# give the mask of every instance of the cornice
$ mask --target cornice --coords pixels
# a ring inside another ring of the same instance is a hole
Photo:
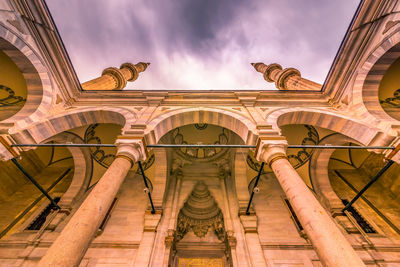
[[[299,91],[246,91],[197,91],[193,90],[183,91],[149,91],[127,90],[121,91],[85,91],[80,93],[72,105],[77,106],[104,105],[143,105],[147,106],[160,105],[167,106],[178,105],[182,106],[187,105],[204,105],[208,106],[223,105],[245,106],[276,105],[282,105],[282,103],[289,103],[303,106],[328,106],[328,100],[321,92]]]

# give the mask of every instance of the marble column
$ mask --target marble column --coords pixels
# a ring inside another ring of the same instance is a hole
[[[151,64],[149,63],[140,62],[136,64],[126,63],[122,64],[119,69],[114,67],[107,68],[102,72],[102,76],[92,80],[86,82],[82,84],[82,90],[122,90],[126,85],[128,81],[135,81],[138,77],[140,72],[146,71],[144,70]]]
[[[145,154],[142,141],[137,139],[128,139],[124,137],[123,139],[118,139],[116,143],[118,150],[116,158],[84,201],[46,253],[37,266],[44,267],[51,267],[55,266],[60,267],[70,267],[79,265],[107,212],[119,190],[119,189],[132,165],[138,160],[143,160]]]
[[[320,260],[325,267],[346,267],[350,266],[354,267],[361,266],[365,266],[364,264],[348,241],[337,226],[306,185],[303,180],[289,162],[286,156],[286,142],[277,140],[275,144],[268,143],[268,141],[261,141],[257,155],[258,158],[268,163],[273,171],[286,195],[289,200],[305,231],[318,255]]]
[[[280,90],[298,90],[319,91],[322,89],[322,85],[301,77],[300,71],[294,68],[289,68],[283,69],[280,65],[275,63],[268,65],[261,63],[250,63],[256,70],[264,75],[264,79],[268,82],[275,82],[276,87]]]

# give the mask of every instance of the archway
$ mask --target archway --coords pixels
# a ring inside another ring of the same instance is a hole
[[[9,131],[12,137],[19,143],[40,143],[49,138],[65,131],[87,125],[98,123],[110,123],[117,124],[123,127],[123,130],[130,127],[130,125],[134,123],[135,115],[126,110],[117,108],[90,108],[86,109],[75,110],[72,112],[66,114],[50,117],[21,129],[15,128],[11,128]]]
[[[342,115],[322,110],[318,111],[298,108],[293,108],[291,109],[286,109],[278,110],[270,114],[267,119],[268,124],[272,125],[275,129],[279,130],[279,127],[290,124],[303,124],[315,126],[331,130],[332,131],[340,133],[351,138],[364,145],[388,145],[395,137],[395,132],[393,136],[388,133],[381,130],[373,126],[360,121],[355,120]]]
[[[354,203],[349,211],[353,218],[354,224],[358,224],[358,228],[366,234],[380,234],[392,238],[399,239],[400,235],[400,207],[398,197],[400,190],[400,180],[398,174],[400,170],[399,164],[394,163],[379,179],[369,187],[367,191]],[[382,168],[385,164],[383,156],[363,149],[350,150],[336,150],[331,155],[328,164],[328,174],[331,187],[335,194],[343,205],[349,202]],[[350,141],[347,145],[357,145]],[[357,229],[352,230],[357,232]]]
[[[146,139],[149,144],[154,144],[158,142],[160,138],[173,129],[189,124],[211,124],[223,127],[237,134],[242,139],[245,144],[254,144],[256,140],[255,128],[255,124],[248,119],[231,112],[214,109],[186,109],[184,110],[180,110],[164,114],[156,118],[149,123],[146,132]]]
[[[390,98],[395,98],[394,93],[395,89],[391,89],[386,92],[380,92],[380,88],[383,77],[393,63],[399,58],[400,44],[400,34],[398,31],[387,37],[387,38],[372,51],[359,70],[353,86],[353,100],[354,108],[358,108],[361,112],[362,117],[368,117],[371,122],[375,121],[376,124],[381,124],[382,122],[392,124],[398,124],[398,122],[390,116],[392,109],[387,112],[384,110],[391,105],[386,103],[390,102]]]
[[[3,77],[4,73],[1,77],[2,90],[8,100],[1,100],[9,103],[14,103],[8,109],[7,114],[0,118],[3,123],[14,123],[19,122],[32,123],[33,119],[32,115],[36,113],[37,117],[45,115],[51,104],[53,90],[49,76],[47,74],[47,70],[30,46],[12,32],[0,25],[0,48],[2,59],[7,58],[13,63],[22,76],[25,84],[25,92],[20,91],[19,86],[13,83],[9,84],[10,77]],[[20,100],[17,103],[15,97]],[[6,61],[2,60],[3,65]]]

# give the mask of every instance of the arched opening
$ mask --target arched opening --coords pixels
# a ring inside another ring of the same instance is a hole
[[[383,132],[383,131],[371,125],[352,119],[340,114],[335,114],[330,112],[322,111],[322,110],[318,112],[314,110],[290,109],[292,110],[285,110],[277,111],[276,114],[271,114],[268,119],[268,122],[272,125],[278,128],[284,125],[291,124],[305,124],[327,129],[336,132],[340,133],[357,141],[364,145],[388,145],[394,138],[395,133],[392,133],[388,131]]]
[[[46,73],[45,67],[41,64],[35,54],[26,43],[12,33],[0,27],[0,53],[1,61],[0,85],[2,86],[0,90],[0,111],[1,109],[0,121],[7,123],[13,123],[22,120],[28,122],[33,121],[28,117],[36,112],[43,114],[47,111],[50,106],[52,98],[52,89],[50,81]]]
[[[146,132],[146,139],[149,144],[154,144],[158,142],[160,138],[172,130],[179,127],[190,124],[209,124],[221,126],[233,132],[239,136],[245,144],[254,144],[256,141],[255,129],[256,129],[255,125],[248,119],[233,113],[228,112],[221,110],[206,110],[190,109],[188,110],[181,110],[165,114],[156,118],[148,124]]]
[[[25,105],[27,97],[27,86],[26,81],[21,71],[18,67],[13,61],[7,54],[0,50],[0,69],[2,70],[0,73],[0,121],[4,120],[11,117],[21,110],[24,105]]]
[[[1,237],[12,235],[14,233],[21,232],[30,235],[29,230],[38,230],[43,227],[47,217],[52,211],[52,207],[49,200],[45,197],[11,161],[6,162],[0,162],[0,167],[2,175],[0,182],[1,194],[0,207],[0,211],[2,215],[0,221]],[[53,199],[57,198],[61,200],[64,194],[68,189],[74,175],[74,160],[69,150],[65,148],[49,148],[42,147],[27,151],[21,153],[21,157],[17,162],[43,187]]]
[[[349,211],[358,228],[363,230],[365,234],[377,235],[381,234],[398,240],[400,236],[400,206],[399,202],[400,184],[400,166],[395,162],[353,205]],[[348,203],[383,167],[385,164],[383,155],[376,154],[363,149],[347,149],[345,150],[336,150],[331,154],[328,167],[329,178],[332,188],[343,204]],[[357,145],[350,142],[345,145]],[[353,229],[356,233],[358,229]]]
[[[93,188],[115,158],[116,147],[40,147],[35,149],[22,152],[20,163],[27,171],[45,190],[50,189],[49,194],[54,198],[60,198],[58,205],[63,209],[69,210],[77,208],[88,192]],[[33,186],[11,162],[2,162],[0,166],[4,170],[12,170],[5,173],[6,177],[2,177],[0,186],[6,194],[0,205],[0,209],[3,208],[4,213],[11,216],[4,216],[2,221],[4,229],[9,228],[4,234],[10,235],[28,228],[37,230],[42,227],[48,227],[52,228],[61,227],[60,222],[66,217],[68,213],[58,213],[56,217],[51,220],[56,223],[42,226],[51,210],[45,204],[46,200],[38,189]],[[47,144],[58,143],[65,144],[69,142],[89,144],[113,144],[122,129],[121,125],[106,123],[97,123],[70,129],[42,141]],[[149,160],[143,163],[146,172],[154,162],[154,156],[150,155]],[[16,222],[11,219],[19,213],[24,215]],[[59,178],[66,170],[70,170],[67,176]],[[29,221],[33,222],[34,228],[30,227]],[[56,173],[61,173],[56,177]]]
[[[203,181],[199,181],[194,186],[192,191],[186,200],[183,206],[178,213],[176,231],[172,245],[173,247],[170,257],[170,266],[190,266],[194,265],[213,266],[231,266],[231,256],[229,244],[227,240],[228,236],[225,229],[224,217],[222,212],[209,190],[207,186]]]
[[[19,143],[24,143],[28,144],[33,143],[40,143],[58,134],[71,129],[98,123],[110,123],[120,125],[121,127],[130,126],[134,117],[132,114],[124,110],[109,108],[100,109],[77,110],[67,114],[48,118],[45,120],[32,124],[21,130],[11,128],[9,131],[13,138]]]
[[[379,85],[379,101],[382,107],[386,113],[397,120],[400,120],[400,80],[399,76],[400,70],[400,57],[398,57],[390,66],[384,73]]]
[[[355,104],[354,108],[359,108],[362,112],[361,116],[367,118],[372,123],[378,124],[384,122],[395,123],[396,115],[396,98],[395,93],[397,89],[398,81],[394,73],[397,69],[400,47],[400,34],[395,32],[391,37],[386,39],[373,51],[370,54],[360,69],[355,81],[353,88],[353,103]]]
[[[164,253],[164,257],[169,258],[170,266],[177,266],[178,262],[186,264],[190,262],[217,263],[223,266],[231,266],[231,248],[229,244],[229,234],[234,232],[231,220],[238,217],[237,206],[227,204],[232,202],[232,189],[235,183],[231,176],[235,149],[229,148],[221,148],[207,147],[205,148],[169,148],[165,149],[169,172],[167,173],[163,207],[168,213],[160,223],[160,227],[165,227],[166,232],[170,233],[171,245]],[[198,123],[192,124],[188,123],[172,129],[159,139],[159,144],[243,144],[244,142],[239,135],[222,126],[208,123]],[[156,182],[154,186],[160,186]],[[158,165],[157,160],[154,165]]]

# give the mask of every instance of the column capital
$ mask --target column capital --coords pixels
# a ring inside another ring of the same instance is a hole
[[[131,161],[132,165],[136,162],[140,160],[142,160],[142,161],[146,159],[146,147],[145,142],[143,137],[131,136],[119,136],[116,141],[115,144],[117,147],[117,152],[116,157],[123,157],[128,159]]]
[[[275,158],[282,157],[286,157],[286,151],[288,144],[285,138],[283,137],[278,138],[272,140],[270,139],[259,138],[257,145],[256,152],[256,159],[259,161],[263,161],[270,165]]]

